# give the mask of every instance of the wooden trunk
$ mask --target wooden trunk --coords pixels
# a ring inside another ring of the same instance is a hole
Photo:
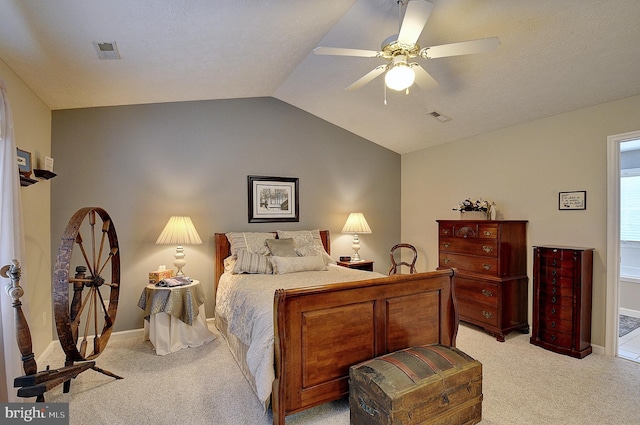
[[[482,391],[482,365],[458,349],[437,344],[414,347],[402,350],[354,365],[350,369],[350,412],[352,425],[419,425],[467,425],[476,424],[481,421]]]

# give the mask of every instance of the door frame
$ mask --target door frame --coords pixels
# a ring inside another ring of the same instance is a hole
[[[620,163],[620,146],[622,142],[640,139],[640,130],[607,137],[607,276],[606,281],[607,285],[606,320],[608,324],[606,328],[605,349],[605,356],[617,356],[618,351],[619,315],[619,276],[620,254]]]

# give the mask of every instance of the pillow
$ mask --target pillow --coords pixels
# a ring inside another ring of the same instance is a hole
[[[231,246],[231,253],[233,256],[237,256],[238,251],[244,249],[250,253],[254,253],[262,255],[268,255],[269,251],[264,242],[268,239],[275,239],[275,233],[259,232],[231,232],[226,234],[228,240]]]
[[[232,272],[236,263],[236,258],[232,257],[234,256],[229,256],[223,260],[224,267],[224,271],[227,272]]]
[[[273,269],[268,257],[263,255],[249,252],[246,250],[239,250],[237,254],[237,259],[233,271],[237,274],[245,273],[258,274],[273,274]]]
[[[321,271],[328,270],[321,256],[291,257],[284,257],[272,256],[271,259],[274,274],[283,274],[307,271]]]
[[[297,257],[298,255],[294,248],[294,241],[291,237],[287,239],[267,239],[266,243],[271,255],[275,256],[284,257]]]
[[[334,264],[336,263],[325,250],[322,241],[319,230],[315,228],[315,230],[286,231],[278,230],[277,233],[279,238],[292,238],[294,241],[296,253],[300,256],[321,256],[325,264]]]

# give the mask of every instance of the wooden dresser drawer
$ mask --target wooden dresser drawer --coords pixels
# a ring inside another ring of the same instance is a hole
[[[539,274],[539,286],[552,286],[569,287],[573,287],[573,278],[571,277],[555,276],[551,275],[547,275]]]
[[[564,258],[550,257],[540,257],[540,266],[545,267],[563,268],[568,269],[573,269],[575,263],[573,258],[568,258],[562,259]]]
[[[484,256],[497,257],[498,255],[498,246],[496,240],[464,240],[457,238],[441,238],[440,245],[440,250],[443,252],[447,252],[465,254]]]
[[[542,341],[561,347],[568,348],[572,348],[572,335],[567,333],[560,332],[547,330],[541,330],[539,336]]]
[[[572,332],[572,328],[573,326],[570,320],[568,322],[567,320],[553,319],[549,318],[548,320],[541,322],[540,327],[541,331],[555,332],[559,332],[569,334]]]
[[[490,326],[498,326],[498,311],[496,306],[488,304],[480,303],[464,298],[458,298],[458,304],[459,304],[461,320],[468,319],[486,324]]]
[[[486,257],[479,257],[467,255],[444,253],[440,253],[439,260],[439,266],[443,268],[458,268],[458,269],[489,276],[498,276],[498,262],[496,258]]]
[[[573,310],[572,306],[563,306],[558,304],[554,304],[550,303],[541,303],[540,308],[546,320],[572,320],[573,316]]]
[[[574,253],[572,249],[550,248],[540,247],[536,247],[539,251],[540,259],[547,258],[554,259],[552,258],[561,259],[573,260],[575,257]]]
[[[499,298],[499,289],[498,284],[484,281],[478,281],[460,277],[456,278],[456,284],[455,293],[457,298],[465,298],[493,305],[497,307]]]
[[[480,224],[479,227],[478,238],[483,239],[498,239],[499,229],[498,225],[492,224]]]
[[[540,285],[540,294],[542,295],[544,294],[548,296],[573,297],[573,286],[545,285]]]
[[[557,277],[564,277],[573,280],[573,268],[569,268],[547,267],[540,267],[539,274],[540,272],[541,277],[548,278],[546,279]]]

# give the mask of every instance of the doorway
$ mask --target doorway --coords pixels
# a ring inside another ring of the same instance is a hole
[[[605,354],[622,357],[640,362],[640,329],[630,331],[626,328],[627,320],[620,322],[620,312],[632,319],[640,315],[640,298],[635,302],[635,293],[640,297],[640,278],[636,281],[629,271],[635,266],[627,260],[635,255],[633,249],[640,246],[640,242],[621,243],[622,239],[635,239],[629,237],[627,220],[621,232],[621,188],[622,178],[621,171],[625,169],[637,168],[640,173],[640,131],[608,136],[607,213],[607,333],[605,343]],[[633,166],[629,159],[637,155],[638,166]],[[621,258],[625,258],[626,265],[621,264]],[[621,332],[626,334],[619,338]]]

